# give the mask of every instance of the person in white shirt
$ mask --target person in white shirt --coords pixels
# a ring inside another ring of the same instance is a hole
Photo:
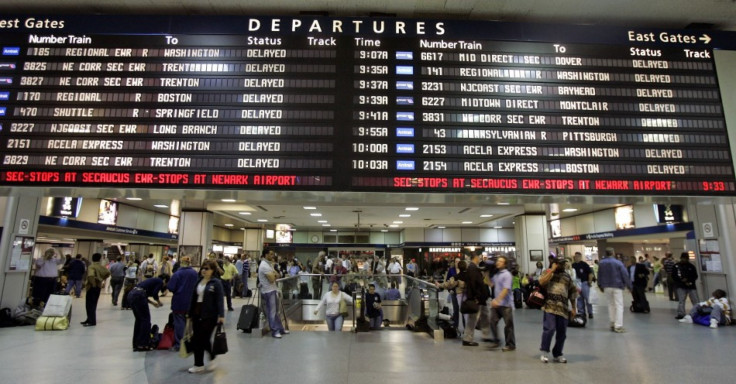
[[[325,294],[322,298],[314,314],[317,315],[323,306],[325,309],[325,317],[329,332],[330,331],[341,331],[345,318],[348,314],[340,312],[340,305],[341,301],[352,304],[353,302],[352,297],[346,293],[341,291],[339,284],[336,282],[331,284],[331,291]]]
[[[391,281],[395,283],[398,287],[400,285],[401,281],[402,267],[397,258],[393,258],[388,268],[388,272],[391,276]]]
[[[142,276],[144,278],[154,277],[158,270],[158,266],[154,258],[153,253],[149,254],[147,259],[142,262],[139,269],[139,272]],[[154,268],[149,268],[150,265]]]

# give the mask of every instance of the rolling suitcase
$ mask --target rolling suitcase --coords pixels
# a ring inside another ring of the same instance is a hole
[[[259,310],[258,306],[254,305],[255,300],[251,300],[248,304],[242,306],[240,315],[237,323],[236,330],[241,330],[246,333],[251,333],[253,328],[258,328],[259,316]]]

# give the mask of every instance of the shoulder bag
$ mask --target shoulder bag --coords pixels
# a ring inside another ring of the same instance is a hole
[[[478,312],[479,310],[479,305],[477,301],[473,299],[467,299],[462,302],[462,303],[460,307],[460,312],[464,314],[473,314]]]
[[[347,318],[348,316],[348,312],[347,303],[345,299],[341,296],[341,299],[339,305],[339,313],[343,318]],[[343,294],[342,292],[341,295]]]

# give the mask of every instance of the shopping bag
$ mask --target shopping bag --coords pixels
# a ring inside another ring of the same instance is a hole
[[[212,351],[213,355],[218,355],[227,354],[228,350],[226,335],[222,327],[222,324],[218,324],[215,334],[214,339],[212,346]]]
[[[589,303],[593,305],[598,305],[599,303],[599,290],[595,287],[591,287],[589,291]]]
[[[179,357],[188,358],[193,352],[191,343],[192,331],[192,323],[190,319],[187,319],[185,327],[184,335],[180,341],[179,353]]]
[[[67,295],[50,295],[42,313],[42,316],[51,317],[67,317],[72,305],[72,297]]]

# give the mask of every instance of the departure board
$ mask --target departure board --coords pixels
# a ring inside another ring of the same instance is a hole
[[[0,21],[0,183],[4,186],[60,186],[348,191],[675,195],[731,195],[736,191],[733,164],[712,49],[735,40],[729,33],[551,26],[459,21],[308,17],[69,17],[7,17]]]

